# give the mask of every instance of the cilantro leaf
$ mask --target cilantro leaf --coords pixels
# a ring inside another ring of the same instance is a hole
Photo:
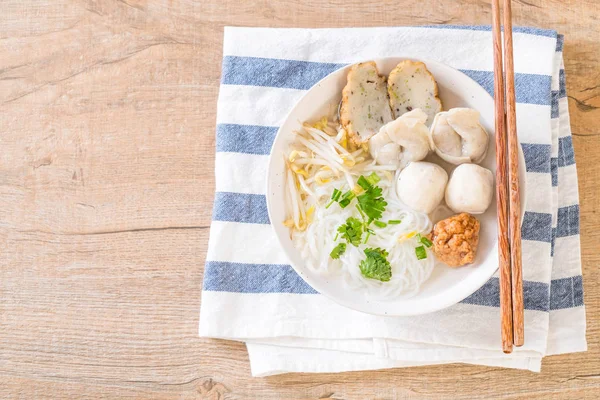
[[[369,217],[369,222],[381,219],[383,213],[387,204],[385,200],[382,196],[382,188],[375,186],[370,186],[364,193],[357,197],[358,203],[363,212]]]
[[[392,274],[391,266],[387,259],[388,252],[380,248],[368,248],[364,250],[367,259],[361,261],[359,265],[361,273],[364,277],[385,282],[390,281]]]
[[[346,221],[346,223],[338,227],[338,231],[345,240],[352,245],[357,246],[361,243],[361,239],[363,231],[363,225],[361,221],[353,217],[349,217]]]
[[[339,258],[346,250],[346,244],[344,243],[340,243],[335,247],[333,248],[330,254],[330,257],[333,259],[339,259]]]

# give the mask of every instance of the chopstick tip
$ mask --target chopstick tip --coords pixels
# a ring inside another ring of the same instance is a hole
[[[511,342],[503,342],[502,347],[502,349],[505,354],[509,354],[512,353],[513,347],[513,343]]]

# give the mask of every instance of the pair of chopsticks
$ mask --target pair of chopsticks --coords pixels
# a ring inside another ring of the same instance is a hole
[[[494,63],[495,131],[496,135],[496,186],[498,229],[498,240],[500,283],[500,304],[502,348],[505,353],[511,353],[514,346],[522,346],[524,342],[524,316],[521,251],[520,198],[518,171],[519,158],[516,125],[514,70],[512,30],[511,0],[492,0],[492,20]],[[500,1],[503,1],[504,17],[504,55],[503,51],[500,18]]]

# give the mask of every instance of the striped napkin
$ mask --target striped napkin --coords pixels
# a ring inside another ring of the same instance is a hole
[[[296,102],[315,83],[339,67],[359,61],[390,56],[402,56],[436,60],[463,71],[493,94],[492,34],[488,26],[431,26],[419,27],[328,29],[291,29],[225,28],[222,79],[218,103],[216,143],[216,193],[205,272],[200,318],[200,336],[246,341],[254,377],[289,372],[336,372],[458,362],[540,371],[542,356],[586,350],[585,321],[580,254],[578,184],[570,129],[562,51],[563,38],[554,31],[531,28],[514,28],[514,41],[518,132],[526,162],[526,209],[522,228],[525,313],[525,345],[506,356],[500,349],[499,308],[499,281],[496,275],[474,294],[448,309],[417,317],[385,317],[368,315],[345,308],[317,293],[295,273],[280,250],[268,217],[265,200],[267,159],[278,128]]]

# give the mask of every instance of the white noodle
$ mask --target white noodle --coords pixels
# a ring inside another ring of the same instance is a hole
[[[414,247],[420,246],[415,234],[427,234],[433,229],[429,216],[412,211],[401,203],[396,194],[395,185],[397,173],[389,173],[396,170],[394,166],[378,165],[361,149],[351,152],[340,144],[344,137],[344,131],[340,129],[334,133],[329,125],[325,132],[313,127],[305,126],[303,132],[299,132],[293,151],[303,158],[295,158],[293,165],[289,164],[287,176],[288,190],[286,204],[294,222],[291,239],[309,268],[320,274],[336,274],[351,289],[362,291],[370,298],[380,300],[412,296],[429,277],[434,267],[434,256],[428,248],[426,260],[417,260]],[[362,244],[357,247],[347,243],[346,252],[337,260],[330,259],[329,253],[341,240],[334,241],[339,226],[345,223],[348,217],[360,217],[354,201],[350,206],[343,209],[336,203],[325,209],[335,188],[344,192],[354,188],[356,179],[361,175],[368,175],[376,170],[382,180],[377,184],[381,189],[388,204],[380,221],[401,220],[400,224],[380,228],[370,225],[375,234],[370,236],[367,244]],[[387,282],[364,278],[358,266],[365,259],[364,248],[383,248],[389,253],[387,258],[392,266],[392,279]],[[298,166],[305,166],[307,177],[300,175]],[[307,212],[314,205],[313,215],[308,217]],[[344,164],[345,160],[351,164],[352,168]],[[299,189],[294,180],[298,179]]]

